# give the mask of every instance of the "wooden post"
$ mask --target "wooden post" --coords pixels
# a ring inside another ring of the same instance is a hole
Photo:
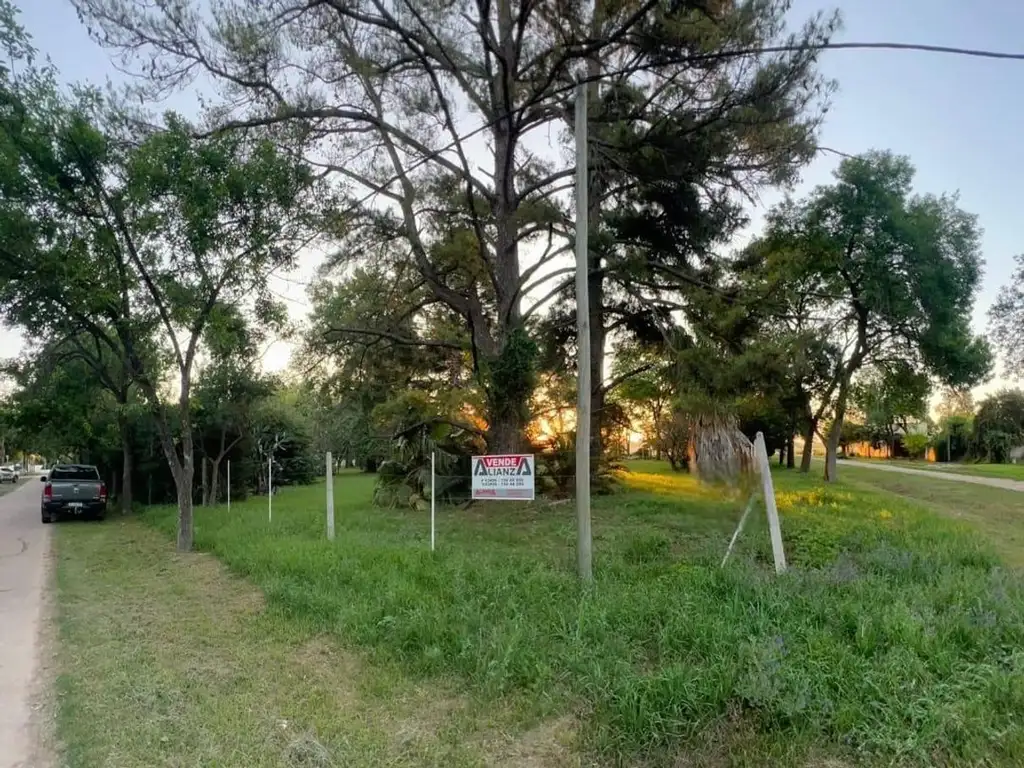
[[[775,567],[777,574],[784,572],[787,566],[784,552],[780,525],[767,453],[763,434],[758,431],[754,444],[756,458],[762,482],[762,489],[766,508]]]
[[[332,454],[329,450],[326,454],[326,492],[327,514],[327,536],[329,541],[333,541],[335,537],[334,498],[333,493],[333,467]]]
[[[576,263],[575,281],[576,297],[578,363],[577,368],[576,457],[577,554],[579,578],[586,582],[592,581],[592,543],[590,497],[590,428],[591,424],[590,333],[588,291],[588,162],[587,139],[587,84],[578,84],[576,91],[575,115],[576,165],[575,197]]]
[[[431,457],[431,479],[430,486],[431,490],[430,511],[430,546],[432,553],[435,549],[435,526],[436,486],[435,482],[436,472],[436,453],[432,450]]]
[[[754,506],[758,494],[755,490],[751,495],[745,510],[733,535],[730,541],[720,566],[721,567],[725,566],[738,539]]]

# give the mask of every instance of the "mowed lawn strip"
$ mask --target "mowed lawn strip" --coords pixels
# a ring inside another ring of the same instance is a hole
[[[971,483],[959,483],[954,481],[933,479],[924,476],[875,471],[871,468],[847,463],[840,466],[841,477],[859,489],[892,494],[912,503],[919,503],[941,515],[963,521],[984,535],[1005,562],[1014,566],[1024,568],[1024,493],[1017,491]]]
[[[7,483],[9,482],[0,483],[0,496],[4,495],[21,487],[22,484],[28,481],[24,479],[20,479],[17,483]]]
[[[858,765],[1020,765],[1024,759],[1024,592],[1018,573],[1004,567],[987,540],[967,525],[890,494],[851,486],[822,487],[815,479],[786,472],[775,476],[791,574],[775,579],[761,512],[744,535],[735,560],[723,571],[717,566],[744,503],[651,464],[632,463],[621,493],[594,500],[595,585],[582,590],[574,575],[573,505],[493,503],[439,511],[438,552],[429,553],[428,513],[370,507],[372,477],[348,476],[336,480],[338,535],[333,545],[324,539],[323,486],[284,490],[274,501],[274,523],[267,522],[266,498],[198,512],[197,544],[261,587],[272,609],[313,631],[340,638],[421,680],[458,679],[472,696],[501,707],[513,696],[530,703],[537,722],[577,721],[581,755],[600,764],[678,764],[682,759],[741,765],[815,765],[832,758]],[[145,519],[170,536],[175,525],[173,509],[145,512]]]
[[[165,536],[135,520],[112,520],[105,524],[69,523],[57,526],[59,642],[59,737],[66,750],[62,764],[74,768],[152,768],[156,766],[294,767],[357,766],[469,766],[514,764],[521,756],[533,765],[571,765],[572,723],[567,720],[541,723],[525,730],[512,702],[485,711],[442,679],[412,681],[393,665],[370,663],[288,615],[246,581],[231,575],[209,554],[176,555]]]
[[[856,459],[847,462],[843,462],[841,466],[855,466],[859,464],[870,464],[874,463],[922,470],[1010,480],[1024,482],[1024,465],[1017,464],[953,463],[943,463],[897,459],[893,460],[885,459]]]

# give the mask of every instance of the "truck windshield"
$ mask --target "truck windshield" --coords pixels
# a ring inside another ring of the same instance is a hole
[[[68,480],[75,481],[95,481],[99,480],[98,470],[93,467],[61,467],[52,469],[49,480],[54,481]]]

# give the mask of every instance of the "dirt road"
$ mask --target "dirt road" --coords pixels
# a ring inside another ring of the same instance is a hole
[[[50,528],[41,524],[39,509],[40,484],[30,477],[18,488],[0,496],[0,768],[44,768],[50,761],[39,750],[38,719],[36,709],[43,660],[40,651],[41,623],[43,619],[43,593],[47,578]]]
[[[940,480],[978,484],[1015,491],[1024,492],[1024,482],[1009,479],[985,477],[945,471],[928,469],[929,470],[883,464],[879,461],[868,461],[846,460],[840,466],[840,470],[844,466],[922,476]]]

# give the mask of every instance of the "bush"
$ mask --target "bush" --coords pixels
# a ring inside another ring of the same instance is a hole
[[[913,433],[903,436],[903,445],[909,456],[915,459],[923,458],[930,444],[930,439],[926,434],[920,433]]]
[[[538,493],[545,493],[563,497],[572,495],[575,489],[576,459],[575,449],[576,433],[571,431],[556,436],[534,448],[538,466],[537,489]],[[606,454],[591,457],[591,491],[595,494],[608,494],[616,488],[616,472],[622,469],[622,465]]]
[[[1004,390],[994,394],[982,402],[974,419],[974,428],[972,436],[973,449],[975,457],[993,463],[1002,463],[1007,461],[1011,449],[1024,443],[1024,393],[1020,390]]]
[[[664,417],[655,425],[656,433],[655,449],[669,462],[674,471],[689,470],[689,451],[691,434],[690,423],[690,416],[679,409],[675,409],[670,415]]]

